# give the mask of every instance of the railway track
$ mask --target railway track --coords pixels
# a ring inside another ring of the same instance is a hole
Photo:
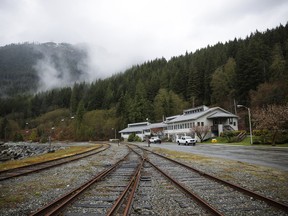
[[[106,147],[102,146],[96,149],[94,149],[81,153],[56,159],[33,164],[20,167],[11,169],[4,170],[0,171],[0,181],[6,180],[12,178],[21,176],[37,172],[54,167],[67,163],[81,159],[87,157],[97,154],[104,151],[109,148],[110,148],[110,144]]]
[[[141,151],[146,151],[145,156],[151,165],[165,176],[186,194],[214,215],[284,215],[288,215],[288,206],[284,204],[258,194],[231,183],[212,176],[161,155],[152,152],[142,148],[141,149],[133,147],[134,150],[143,156],[145,155]]]
[[[205,215],[212,215],[210,212],[200,206],[190,198],[187,194],[182,192],[178,187],[171,183],[171,181],[164,176],[152,166],[149,162],[145,161],[143,167],[141,171],[141,176],[139,185],[135,195],[134,201],[130,213],[131,216],[146,215]]]
[[[180,163],[142,148],[132,147],[133,152],[129,152],[126,156],[113,165],[105,166],[106,168],[89,181],[40,209],[35,211],[31,215],[67,215],[71,216],[78,215],[181,215],[268,215],[288,215],[288,207],[284,204],[266,198],[258,195],[254,195],[251,191],[245,192],[242,188],[238,189],[235,185],[213,177]]]
[[[44,207],[33,213],[31,215],[35,216],[38,215],[56,215],[60,214],[69,215],[81,215],[85,214],[94,215],[127,215],[130,209],[135,191],[137,187],[140,177],[140,172],[143,162],[139,156],[130,151],[125,157],[109,168],[105,170],[86,183]]]

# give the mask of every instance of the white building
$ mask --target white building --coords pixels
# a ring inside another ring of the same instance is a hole
[[[148,122],[138,122],[140,123],[136,123],[128,124],[128,127],[118,132],[121,133],[121,137],[125,140],[128,140],[129,135],[133,133],[134,133],[142,139],[140,140],[145,140],[145,136],[146,137],[150,136],[150,126],[149,128],[150,123]]]
[[[142,139],[140,140],[144,140],[151,135],[161,137],[159,138],[166,136],[174,141],[182,135],[192,135],[193,131],[192,129],[198,126],[202,127],[206,127],[210,130],[205,137],[206,140],[212,137],[219,136],[223,131],[228,130],[238,130],[238,116],[235,115],[219,107],[210,108],[206,106],[200,106],[190,109],[184,110],[182,115],[167,117],[165,122],[159,123],[150,124],[149,122],[142,122],[138,123],[128,124],[128,127],[120,131],[119,132],[124,140],[127,140],[130,134],[134,133]]]
[[[219,136],[222,131],[227,130],[238,130],[238,117],[235,115],[219,107],[210,108],[206,106],[200,106],[192,109],[184,110],[182,115],[176,117],[166,122],[167,126],[166,130],[164,132],[170,139],[171,137],[174,142],[179,136],[187,134],[191,135],[193,133],[191,129],[197,126],[205,127],[206,126],[208,127],[209,131],[205,138],[207,139],[212,137]]]

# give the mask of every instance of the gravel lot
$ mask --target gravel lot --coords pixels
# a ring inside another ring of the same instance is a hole
[[[27,215],[42,206],[76,187],[101,171],[104,167],[114,163],[128,152],[127,148],[123,145],[112,144],[112,146],[109,150],[83,160],[68,164],[62,166],[38,173],[5,181],[0,182],[0,215]],[[193,146],[179,146],[171,144],[166,145],[172,148],[159,148],[159,144],[150,144],[154,147],[149,148],[170,156],[171,158],[179,160],[203,171],[221,177],[250,189],[255,190],[262,194],[279,200],[288,204],[288,172],[281,169],[248,163],[238,160],[233,160],[225,158],[207,156],[196,154],[187,150]],[[151,194],[156,202],[158,196],[160,201],[164,196],[155,190],[154,194],[152,189]],[[178,151],[170,151],[175,147]],[[147,146],[144,142],[140,144]],[[165,144],[160,146],[165,147]]]

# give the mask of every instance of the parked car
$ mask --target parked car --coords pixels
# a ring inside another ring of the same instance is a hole
[[[149,140],[150,143],[157,143],[161,144],[161,139],[158,137],[151,137]]]
[[[192,144],[193,146],[195,145],[197,140],[196,139],[191,137],[192,136],[182,136],[181,138],[176,140],[179,146],[181,144],[188,145]]]

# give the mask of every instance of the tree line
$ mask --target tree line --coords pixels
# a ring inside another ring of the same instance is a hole
[[[234,101],[240,104],[254,108],[270,105],[286,105],[288,100],[288,24],[263,32],[255,32],[243,39],[236,39],[204,48],[169,59],[161,58],[148,61],[140,65],[135,65],[125,71],[104,79],[98,79],[90,83],[76,83],[71,87],[65,87],[35,94],[18,95],[10,98],[0,98],[0,114],[1,118],[0,131],[0,138],[4,138],[5,131],[12,137],[12,131],[25,129],[27,121],[33,122],[35,128],[40,126],[36,124],[42,116],[65,109],[65,118],[75,117],[75,121],[69,125],[74,139],[104,139],[111,135],[111,128],[123,129],[128,123],[144,121],[148,119],[152,122],[162,121],[163,117],[181,114],[183,109],[205,104],[209,106],[220,106],[234,113]],[[9,123],[11,130],[7,130]]]

